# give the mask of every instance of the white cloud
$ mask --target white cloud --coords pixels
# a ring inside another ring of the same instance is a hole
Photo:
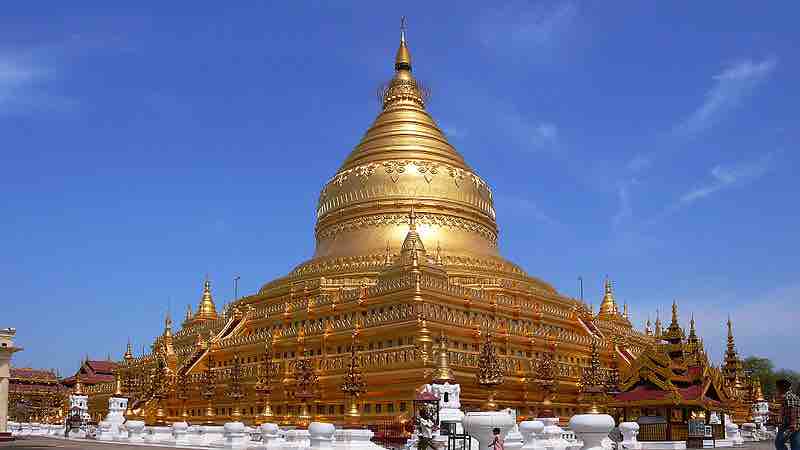
[[[727,165],[716,165],[710,171],[711,180],[683,194],[678,200],[667,207],[663,212],[648,222],[654,223],[698,201],[722,191],[762,177],[773,167],[775,160],[780,151],[774,151],[768,153],[756,160]]]
[[[558,127],[554,123],[544,122],[529,121],[518,113],[508,113],[500,116],[503,126],[516,141],[524,148],[531,150],[555,150],[559,137]]]
[[[614,227],[618,227],[632,218],[632,210],[629,193],[629,185],[625,183],[622,183],[618,186],[617,193],[619,200],[619,209],[612,219],[612,224]]]
[[[520,215],[534,218],[536,221],[548,224],[556,224],[557,222],[542,210],[534,201],[527,198],[522,198],[503,196],[496,196],[495,201],[498,207],[497,209],[511,214],[516,213]]]
[[[678,125],[677,130],[680,134],[691,135],[705,130],[714,124],[726,113],[736,106],[773,72],[777,64],[775,58],[769,58],[759,62],[755,62],[751,60],[745,60],[730,66],[714,77],[715,82],[712,88],[707,92],[705,100],[691,115]]]
[[[545,48],[554,45],[571,26],[578,15],[578,6],[573,2],[563,2],[530,4],[522,2],[516,2],[501,8],[485,14],[483,23],[479,25],[480,40],[485,46],[497,49],[516,48]]]
[[[53,93],[48,90],[47,83],[58,77],[58,71],[56,67],[60,46],[46,46],[37,48],[28,48],[0,51],[0,114],[12,114],[27,113],[32,111],[64,109],[74,105],[74,100]]]
[[[711,182],[690,191],[683,195],[679,201],[682,204],[690,204],[698,200],[702,199],[722,190],[742,182],[759,178],[765,174],[771,167],[776,152],[772,152],[767,154],[758,160],[730,165],[718,165],[712,168],[710,172],[712,178]]]
[[[734,292],[714,301],[710,301],[707,297],[686,300],[680,303],[693,305],[699,335],[703,337],[707,348],[715,361],[720,361],[724,355],[727,333],[726,321],[730,314],[737,348],[740,357],[753,356],[767,357],[773,360],[778,367],[800,370],[800,361],[791,357],[796,349],[796,343],[800,338],[800,327],[797,327],[796,318],[800,316],[800,283],[775,288],[756,297],[738,294]],[[765,321],[764,317],[769,317],[769,323]]]

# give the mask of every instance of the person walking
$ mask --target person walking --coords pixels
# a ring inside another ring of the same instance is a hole
[[[500,428],[493,428],[493,432],[494,438],[492,443],[491,444],[491,450],[504,450],[504,441],[502,437],[500,435]]]
[[[781,422],[779,425],[775,440],[775,444],[776,450],[786,450],[786,444],[789,443],[791,450],[800,450],[800,398],[792,390],[792,382],[786,379],[780,379],[776,381],[777,394],[781,401]]]

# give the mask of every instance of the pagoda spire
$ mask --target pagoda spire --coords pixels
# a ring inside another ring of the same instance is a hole
[[[650,336],[653,334],[652,325],[649,315],[648,314],[647,322],[646,320],[645,333],[646,335]]]
[[[381,94],[383,105],[383,109],[387,110],[395,106],[411,107],[423,109],[426,92],[419,82],[412,76],[412,58],[407,44],[406,35],[406,27],[405,16],[401,20],[401,31],[399,46],[395,56],[394,64],[395,74],[392,80],[382,89]]]
[[[612,317],[620,314],[614,297],[612,281],[606,276],[604,283],[604,294],[598,314],[599,317]]]
[[[656,314],[655,326],[655,330],[654,334],[656,338],[660,338],[662,334],[662,324],[660,318],[660,312],[658,308],[657,307]]]
[[[217,318],[217,311],[212,297],[210,281],[207,274],[203,286],[203,293],[196,313],[194,318],[200,320],[212,320]]]
[[[697,341],[696,329],[694,315],[692,312],[690,322],[690,326],[689,339],[693,341]]]
[[[630,320],[629,310],[627,300],[624,304],[623,312],[623,316],[626,320]]]
[[[732,329],[732,320],[729,314],[727,321],[727,351],[730,353],[735,354],[735,344],[734,337]]]
[[[678,310],[677,301],[673,299],[672,310],[672,316],[670,325],[664,333],[664,339],[669,341],[674,344],[683,341],[685,336],[684,331],[680,326],[678,318]]]
[[[133,355],[132,346],[130,338],[128,338],[127,346],[126,351],[123,356],[123,358],[127,361],[133,359]]]
[[[743,362],[739,359],[735,346],[732,321],[729,314],[727,322],[727,348],[724,359],[724,364],[722,368],[723,374],[729,386],[733,388],[737,392],[741,392],[744,386],[742,382],[744,378]]]
[[[168,310],[165,317],[165,325],[163,335],[166,337],[172,337],[172,327],[173,323],[171,318],[171,314]]]
[[[395,61],[395,70],[398,71],[404,70],[410,72],[412,71],[411,62],[411,55],[406,43],[406,16],[401,16],[400,35],[400,45],[396,54]]]

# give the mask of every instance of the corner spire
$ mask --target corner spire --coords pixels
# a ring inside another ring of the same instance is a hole
[[[203,288],[203,292],[201,300],[194,318],[200,320],[212,320],[217,318],[217,314],[211,291],[210,281],[207,274],[206,276]]]
[[[662,332],[662,323],[660,319],[660,311],[657,307],[656,313],[655,328],[655,334],[654,334],[656,338],[661,338]]]
[[[82,381],[81,383],[80,374],[81,369],[79,366],[79,369],[75,376],[75,380],[74,395],[84,395]],[[83,365],[82,363],[81,366]]]
[[[123,357],[126,361],[129,360],[133,359],[133,355],[132,346],[130,338],[128,338],[127,347]]]
[[[671,325],[677,325],[678,323],[678,312],[677,301],[673,299],[672,310],[672,321]]]
[[[172,327],[173,323],[171,317],[171,315],[169,311],[167,311],[165,319],[164,337],[165,336],[171,336],[172,334]]]
[[[615,301],[612,281],[606,276],[604,283],[604,295],[599,309],[598,316],[603,317],[612,317],[618,315],[619,311]]]
[[[438,340],[439,344],[439,348],[437,350],[437,354],[438,358],[437,365],[433,373],[432,382],[434,384],[456,383],[455,377],[453,372],[449,365],[448,341],[443,329]]]
[[[416,224],[416,215],[414,209],[414,205],[412,204],[408,217],[409,221],[409,229],[402,245],[402,253],[413,252],[415,256],[417,252],[426,253],[425,248],[417,231]]]

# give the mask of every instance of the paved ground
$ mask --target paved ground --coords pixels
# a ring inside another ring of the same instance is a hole
[[[35,449],[58,448],[96,450],[127,450],[144,449],[153,450],[160,447],[149,446],[131,445],[116,443],[97,442],[87,441],[72,441],[56,438],[27,437],[19,439],[13,442],[5,443],[0,443],[0,448]],[[769,441],[746,445],[743,449],[752,450],[774,450],[773,443]]]

